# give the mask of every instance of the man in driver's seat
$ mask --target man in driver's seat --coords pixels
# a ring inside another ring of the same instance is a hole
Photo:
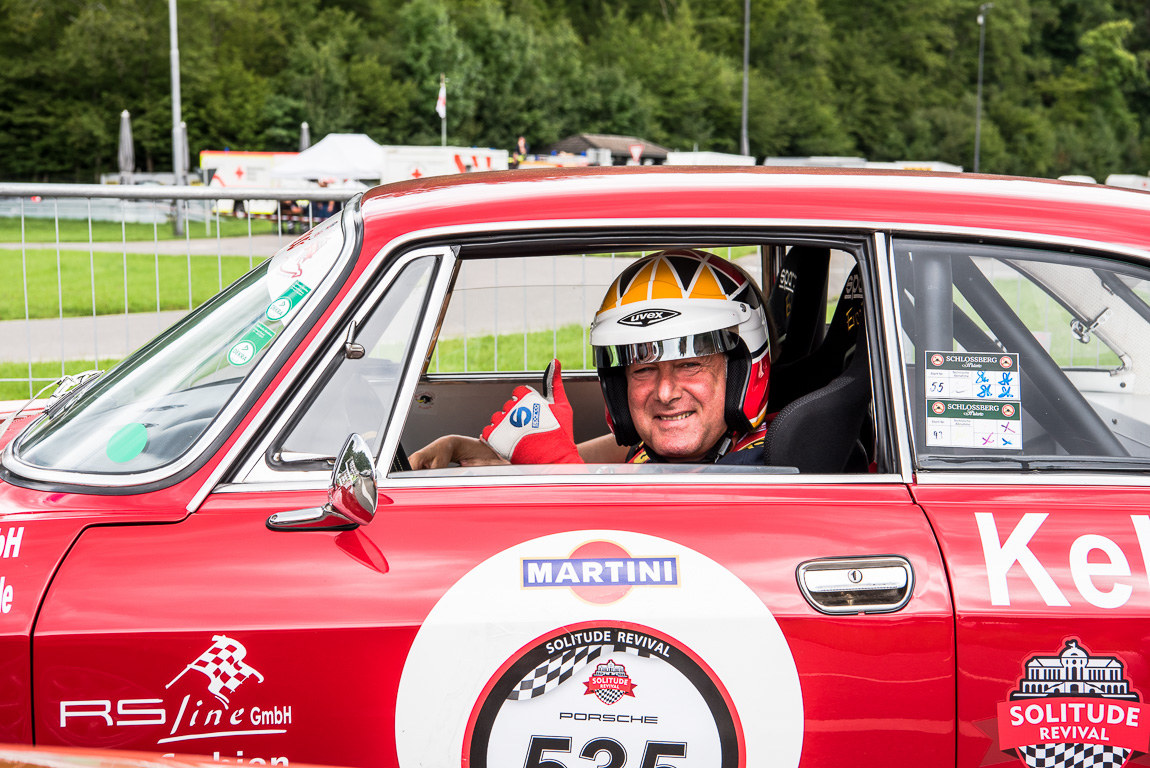
[[[519,387],[478,439],[454,434],[438,439],[409,457],[413,469],[442,468],[453,462],[465,466],[507,463],[517,464],[654,462],[759,464],[763,459],[770,360],[768,318],[763,297],[752,278],[736,265],[704,251],[682,249],[665,251],[640,259],[623,271],[610,287],[592,325],[590,338],[612,433],[576,445],[573,438],[573,414],[563,388],[558,360],[547,367],[541,393],[530,387]]]

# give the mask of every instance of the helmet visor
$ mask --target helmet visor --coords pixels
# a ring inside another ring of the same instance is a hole
[[[701,357],[729,351],[737,346],[739,338],[735,328],[727,328],[677,338],[624,345],[598,346],[594,348],[595,363],[597,368],[626,366],[632,364],[647,364],[656,362]]]

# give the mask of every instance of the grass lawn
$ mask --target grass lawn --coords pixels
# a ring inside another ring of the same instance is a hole
[[[1070,332],[1071,315],[1038,286],[1024,279],[996,277],[993,281],[994,287],[1019,316],[1056,362],[1062,367],[1095,367],[1118,368],[1122,364],[1117,355],[1093,335],[1088,343],[1082,344]],[[954,291],[955,303],[965,311],[984,331],[988,330],[986,325],[971,308],[969,303],[959,292]]]
[[[498,360],[496,361],[496,341],[493,335],[468,337],[466,341],[467,364],[464,368],[464,341],[461,337],[440,339],[429,366],[429,373],[515,371],[542,371],[554,357],[558,357],[564,370],[584,369],[584,358],[587,367],[594,368],[591,349],[586,339],[587,328],[573,324],[561,327],[554,335],[551,331],[526,333],[526,363],[524,334],[500,334],[498,338]]]
[[[61,362],[32,363],[31,368],[33,381],[30,388],[28,381],[29,367],[28,363],[0,363],[0,400],[25,400],[61,376]],[[95,367],[92,360],[67,361],[64,366],[65,373],[70,374],[79,373]],[[114,359],[101,359],[99,369],[106,370],[119,361]],[[49,397],[55,388],[49,388],[40,397]],[[4,379],[20,379],[20,381],[4,381]]]
[[[91,222],[92,231],[90,239],[87,220],[60,219],[59,224],[59,242],[76,243],[100,242],[142,241],[184,239],[185,235],[175,236],[171,223],[159,224],[128,223],[122,226],[120,222],[96,221]],[[24,233],[21,237],[21,220],[17,217],[0,217],[0,242],[56,242],[56,220],[49,218],[24,218],[23,223]],[[219,220],[219,235],[223,237],[248,235],[250,225],[252,234],[277,234],[276,221],[239,219],[221,215]],[[215,219],[213,217],[209,234],[202,222],[188,222],[186,229],[190,238],[197,239],[217,236]]]
[[[92,315],[94,272],[96,314],[116,314],[125,312],[125,279],[128,312],[139,312],[189,308],[189,271],[191,276],[191,304],[196,307],[249,270],[249,258],[239,256],[186,256],[135,254],[61,252],[58,285],[56,250],[27,250],[28,315],[32,318],[58,317],[60,313],[59,294],[63,295],[63,316]],[[0,284],[0,320],[24,319],[24,267],[20,251],[0,250],[0,273],[6,277]],[[157,308],[157,283],[159,291],[159,304]]]

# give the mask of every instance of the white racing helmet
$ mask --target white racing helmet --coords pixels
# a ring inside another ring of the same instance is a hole
[[[621,446],[640,442],[628,408],[625,366],[634,363],[649,363],[725,353],[728,359],[724,410],[727,427],[734,433],[745,434],[761,424],[766,416],[770,357],[768,329],[764,298],[752,278],[737,265],[701,250],[674,249],[643,257],[625,269],[611,285],[591,326],[590,339],[607,409],[608,423]]]

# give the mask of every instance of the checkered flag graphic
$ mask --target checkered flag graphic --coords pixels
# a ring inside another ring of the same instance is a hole
[[[612,646],[599,645],[597,646],[585,646],[565,652],[557,657],[553,657],[533,670],[509,693],[507,699],[513,701],[525,700],[535,698],[553,690],[573,676],[577,670],[582,668],[610,650]]]
[[[169,688],[189,670],[193,670],[203,673],[208,679],[208,690],[226,706],[230,703],[223,689],[231,693],[249,677],[255,676],[259,682],[263,682],[264,676],[252,667],[242,661],[247,652],[242,644],[224,635],[214,635],[212,646],[193,662],[185,667],[165,688]]]
[[[597,698],[598,698],[606,704],[611,705],[622,699],[624,694],[622,692],[608,689],[601,689],[594,692]]]
[[[1028,768],[1120,768],[1125,765],[1133,750],[1095,744],[1068,743],[1070,744],[1043,744],[1023,746],[1017,748]]]

